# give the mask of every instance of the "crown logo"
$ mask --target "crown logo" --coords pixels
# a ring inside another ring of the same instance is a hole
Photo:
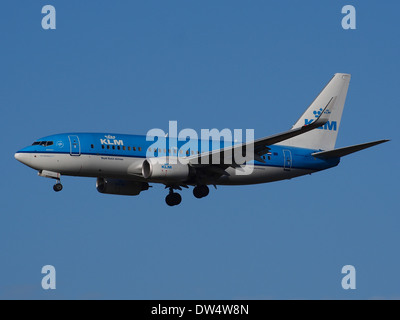
[[[323,109],[321,108],[317,111],[313,111],[313,113],[316,119],[317,118],[322,114]]]

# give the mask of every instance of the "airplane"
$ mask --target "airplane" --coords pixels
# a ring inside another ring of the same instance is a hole
[[[164,137],[166,148],[152,148],[154,141],[149,141],[145,135],[135,135],[104,133],[68,133],[51,135],[37,140],[31,145],[19,150],[14,157],[22,163],[38,171],[38,176],[55,179],[54,192],[62,191],[61,176],[97,177],[96,188],[100,193],[107,194],[135,196],[148,189],[151,183],[164,184],[169,191],[164,201],[170,206],[180,205],[182,199],[181,195],[174,191],[192,187],[195,198],[205,198],[210,192],[209,186],[228,185],[245,185],[265,183],[293,178],[310,174],[337,166],[342,157],[391,140],[381,140],[335,149],[336,142],[351,75],[337,72],[290,130],[270,136],[248,142],[240,143],[233,141],[230,145],[214,144],[198,140],[191,144],[192,148],[181,152],[186,141],[178,141],[176,147],[169,146],[168,137]],[[243,168],[250,164],[254,165],[251,174],[243,174]],[[239,152],[243,156],[240,161],[235,158],[235,152]],[[205,151],[203,145],[211,145],[211,149]],[[245,154],[247,149],[251,150],[250,154]]]

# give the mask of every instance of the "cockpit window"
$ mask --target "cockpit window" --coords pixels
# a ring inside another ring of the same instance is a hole
[[[32,144],[33,146],[38,145],[46,147],[49,146],[53,145],[55,143],[52,141],[37,141]]]

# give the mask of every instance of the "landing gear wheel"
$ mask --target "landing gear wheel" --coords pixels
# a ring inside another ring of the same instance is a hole
[[[209,194],[209,189],[207,185],[198,185],[200,186],[196,186],[193,190],[193,195],[197,198],[199,199],[205,197]]]
[[[53,186],[53,190],[56,192],[60,192],[63,188],[63,187],[61,183],[57,183]]]
[[[171,193],[169,194],[168,194],[165,200],[167,204],[167,205],[172,206],[179,205],[181,203],[182,199],[181,195],[177,193]]]
[[[173,193],[174,204],[177,205],[179,205],[181,203],[182,199],[181,195],[177,193]]]
[[[173,200],[173,196],[172,195],[174,194],[170,194],[168,195],[167,195],[165,200],[168,206],[174,206]]]

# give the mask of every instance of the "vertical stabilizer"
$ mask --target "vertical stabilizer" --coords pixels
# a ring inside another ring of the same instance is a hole
[[[334,108],[332,108],[332,114],[330,114],[329,121],[319,128],[279,143],[279,144],[297,147],[321,150],[330,150],[334,149],[339,129],[344,106],[351,76],[350,74],[337,73],[321,92],[292,128],[294,129],[309,124],[319,117],[325,106],[334,98]]]

